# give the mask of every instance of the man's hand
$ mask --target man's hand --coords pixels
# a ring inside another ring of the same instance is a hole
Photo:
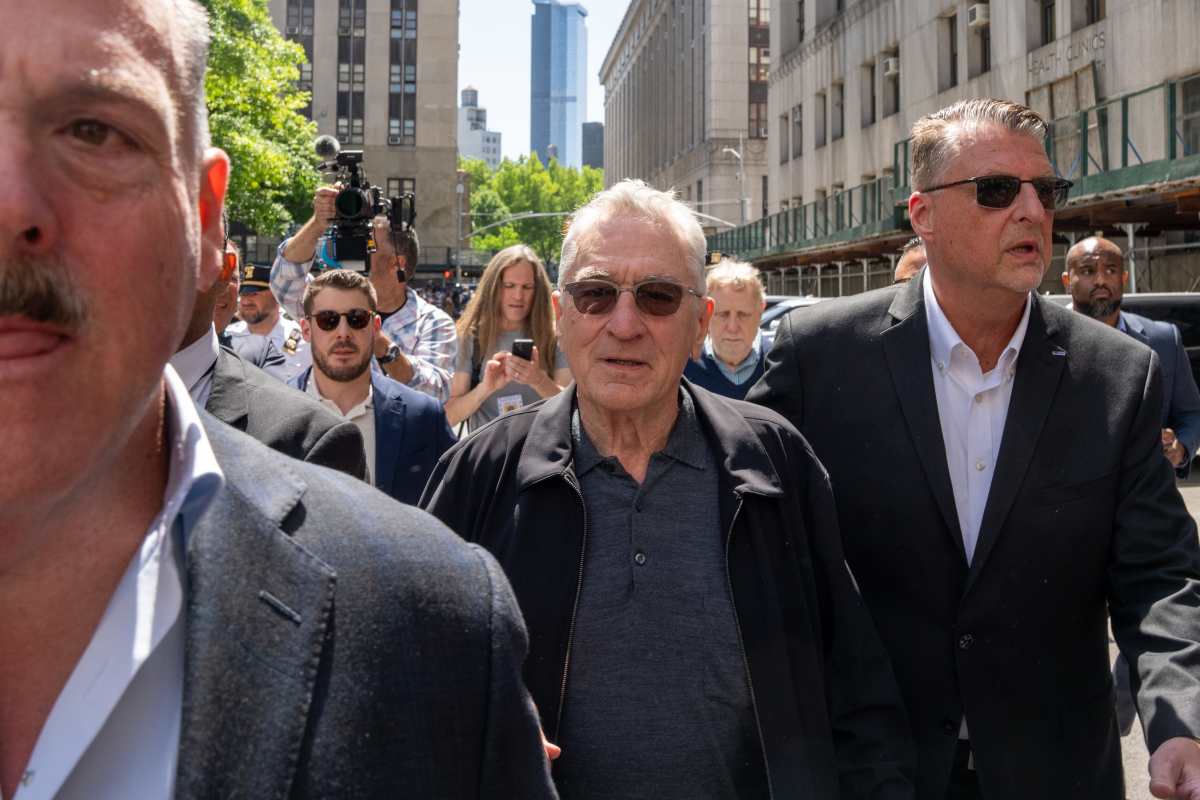
[[[1173,466],[1178,468],[1184,465],[1188,457],[1188,453],[1177,438],[1174,431],[1168,427],[1162,430],[1161,438],[1164,454]]]
[[[314,259],[318,241],[336,215],[335,201],[341,187],[336,186],[323,186],[317,189],[313,201],[314,215],[287,242],[282,254],[287,260],[296,263],[305,263]]]
[[[1184,737],[1176,737],[1166,741],[1155,750],[1149,761],[1150,791],[1157,798],[1183,800],[1200,800],[1200,741]]]

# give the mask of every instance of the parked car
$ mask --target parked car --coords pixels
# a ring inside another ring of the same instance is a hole
[[[1193,375],[1200,386],[1200,292],[1178,292],[1174,293],[1147,293],[1125,294],[1122,300],[1122,309],[1151,319],[1174,323],[1180,331],[1183,344],[1188,354]],[[1071,296],[1055,294],[1045,298],[1066,306],[1071,303]]]
[[[773,341],[776,331],[784,315],[796,308],[810,306],[820,301],[822,298],[807,296],[767,295],[765,299],[766,305],[760,324],[760,329],[763,334],[763,351],[768,351]]]

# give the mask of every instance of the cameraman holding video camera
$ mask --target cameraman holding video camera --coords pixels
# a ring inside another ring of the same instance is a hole
[[[369,257],[369,277],[378,297],[378,314],[383,321],[381,332],[376,336],[374,353],[378,364],[388,376],[443,403],[449,399],[451,379],[457,354],[457,342],[454,323],[446,313],[420,298],[410,285],[418,261],[419,246],[416,231],[410,227],[400,235],[396,235],[387,216],[378,216],[373,219],[376,249]],[[299,318],[303,316],[301,303],[313,261],[337,212],[335,201],[342,187],[322,186],[315,194],[313,215],[295,235],[281,243],[270,276],[271,291],[282,305]]]

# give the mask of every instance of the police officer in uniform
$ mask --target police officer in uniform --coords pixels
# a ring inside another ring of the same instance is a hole
[[[239,321],[229,325],[225,331],[235,352],[241,353],[243,349],[262,346],[258,338],[267,338],[284,357],[286,363],[281,367],[265,369],[271,374],[285,382],[311,365],[309,345],[304,339],[299,323],[284,313],[269,288],[270,267],[247,263],[243,268],[241,286],[239,290]]]

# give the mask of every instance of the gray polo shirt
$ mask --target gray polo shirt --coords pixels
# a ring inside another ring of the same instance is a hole
[[[564,753],[554,766],[555,781],[564,800],[611,798],[661,800],[704,798],[765,798],[765,773],[729,592],[725,561],[725,532],[720,529],[717,462],[701,429],[690,396],[681,389],[679,417],[663,450],[652,456],[644,483],[639,486],[614,458],[601,457],[587,437],[576,410],[573,419],[574,469],[581,482],[588,521],[582,588],[577,615],[559,743]]]

